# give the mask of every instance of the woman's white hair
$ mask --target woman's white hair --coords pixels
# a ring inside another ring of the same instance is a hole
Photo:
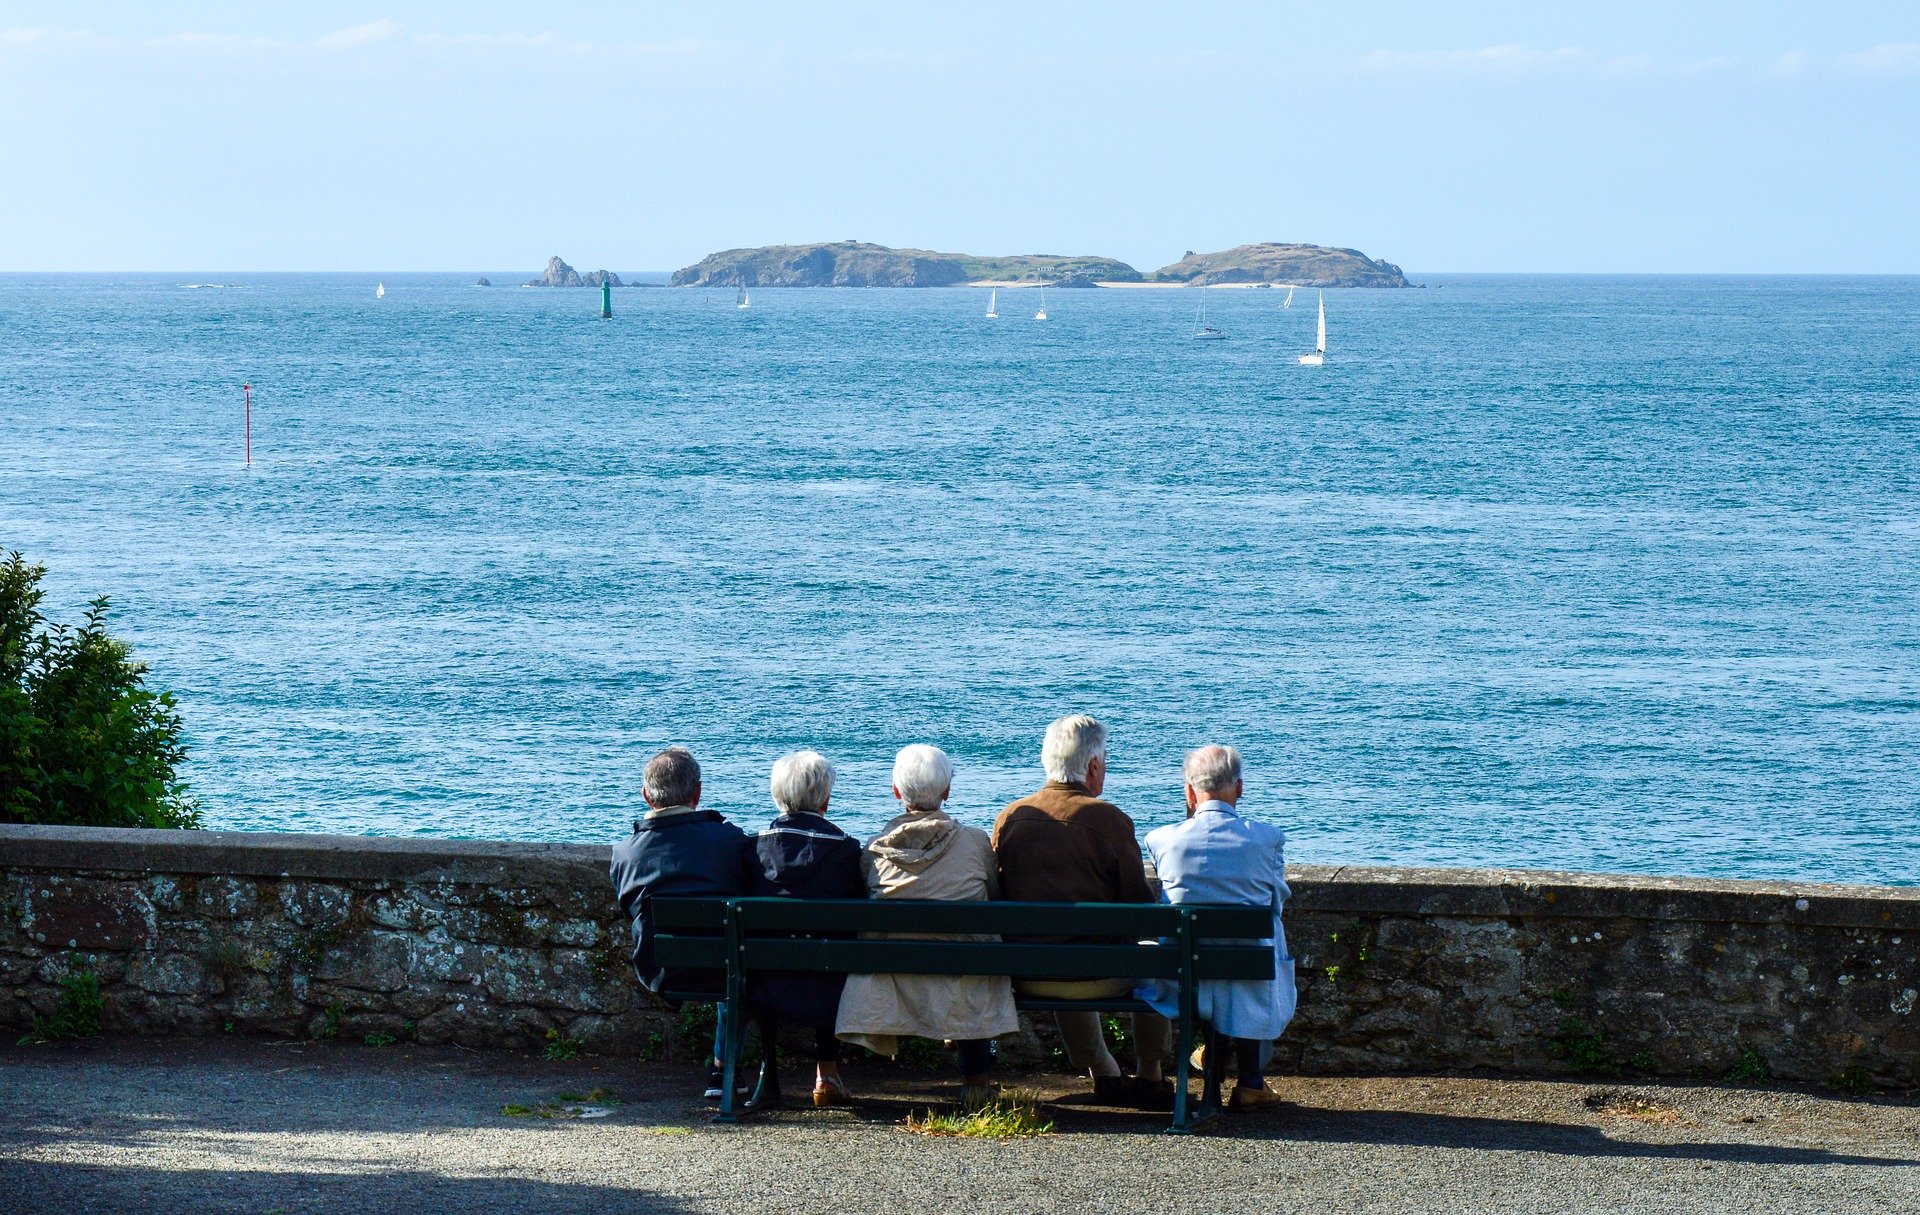
[[[1081,782],[1086,780],[1093,759],[1104,758],[1106,751],[1107,729],[1103,723],[1088,715],[1073,715],[1057,719],[1048,726],[1043,743],[1043,765],[1049,780],[1064,782]]]
[[[835,769],[823,755],[811,750],[804,750],[782,757],[773,765],[770,782],[772,798],[776,806],[784,813],[821,813],[828,803],[835,779]]]
[[[1183,765],[1183,775],[1186,784],[1203,793],[1222,793],[1243,782],[1241,756],[1234,747],[1219,745],[1207,745],[1188,752]]]
[[[938,810],[950,791],[953,775],[953,766],[948,756],[938,747],[925,744],[912,744],[898,752],[892,773],[893,786],[899,791],[903,804],[909,809],[923,812]]]

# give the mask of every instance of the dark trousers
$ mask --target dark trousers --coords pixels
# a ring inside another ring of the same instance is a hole
[[[993,1067],[995,1060],[993,1041],[989,1039],[955,1040],[954,1045],[963,1075],[967,1076],[987,1074]]]
[[[840,1043],[832,1028],[815,1028],[813,1060],[818,1063],[838,1063],[840,1056]],[[780,1023],[775,1017],[759,1013],[754,1019],[759,1028],[763,1053],[768,1049],[768,1044],[776,1042]]]

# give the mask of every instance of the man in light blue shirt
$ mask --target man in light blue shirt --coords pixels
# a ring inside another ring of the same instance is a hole
[[[1262,1071],[1267,1047],[1284,1032],[1296,1008],[1294,962],[1288,953],[1280,916],[1290,892],[1284,877],[1284,833],[1280,828],[1241,817],[1235,808],[1243,793],[1242,759],[1232,747],[1209,745],[1188,753],[1184,767],[1187,819],[1149,832],[1145,842],[1168,902],[1271,906],[1276,976],[1270,980],[1211,980],[1199,982],[1196,997],[1198,1015],[1222,1035],[1233,1039],[1239,1082],[1229,1101],[1229,1109],[1242,1110],[1278,1102],[1280,1096],[1265,1087]],[[1178,1015],[1176,986],[1162,982],[1141,994],[1167,1016]]]

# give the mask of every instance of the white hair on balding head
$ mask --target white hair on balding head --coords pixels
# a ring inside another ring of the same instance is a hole
[[[825,757],[812,750],[803,750],[783,757],[774,763],[770,782],[773,801],[783,813],[820,813],[827,806],[835,779],[835,769]]]
[[[1084,782],[1093,759],[1104,758],[1106,751],[1107,729],[1100,721],[1088,715],[1072,715],[1057,719],[1048,726],[1043,743],[1043,765],[1049,780],[1065,782]]]
[[[906,807],[911,810],[926,812],[940,809],[951,788],[954,768],[948,756],[938,747],[925,744],[912,744],[898,752],[892,773],[892,781]]]
[[[1242,782],[1242,762],[1238,751],[1233,747],[1221,745],[1205,745],[1186,754],[1183,770],[1184,782],[1202,793],[1224,793]]]

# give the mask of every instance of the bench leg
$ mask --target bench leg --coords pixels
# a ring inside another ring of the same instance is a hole
[[[1205,1049],[1205,1062],[1203,1092],[1201,1111],[1203,1118],[1210,1118],[1222,1112],[1222,1097],[1224,1077],[1227,1063],[1227,1045],[1230,1040],[1219,1034],[1212,1025],[1208,1024],[1204,1033]]]
[[[717,1010],[723,1030],[722,1085],[720,1109],[712,1121],[719,1123],[737,1123],[741,1119],[736,1107],[736,1083],[737,1063],[741,1048],[739,1000],[731,999],[718,1003]]]
[[[1195,1020],[1192,1009],[1190,991],[1182,990],[1176,1037],[1173,1117],[1169,1132],[1175,1134],[1190,1134],[1194,1128],[1189,1091],[1191,1068],[1190,1060],[1194,1043]]]
[[[778,1022],[770,1017],[757,1018],[761,1043],[762,1059],[754,1090],[747,1103],[745,1112],[750,1114],[777,1107],[781,1101],[777,1054]]]

